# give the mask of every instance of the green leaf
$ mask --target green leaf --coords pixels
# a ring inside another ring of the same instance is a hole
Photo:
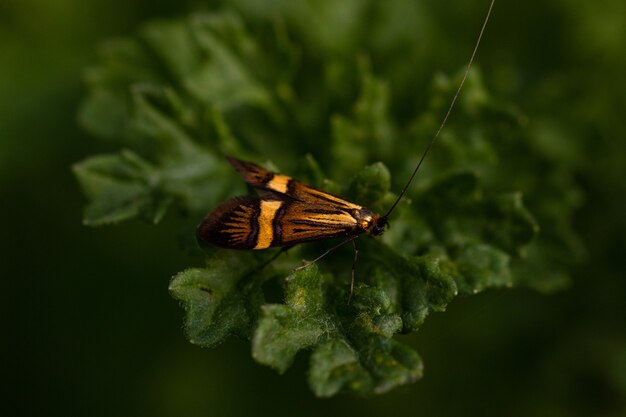
[[[103,155],[90,158],[74,166],[74,171],[85,193],[91,201],[85,210],[84,223],[91,226],[115,223],[140,215],[155,223],[159,222],[163,216],[167,208],[172,202],[172,197],[160,193],[161,177],[154,167],[129,150],[125,150],[118,155]]]
[[[459,291],[463,294],[477,293],[487,288],[513,285],[514,279],[510,266],[511,257],[522,254],[526,246],[534,239],[538,232],[538,225],[523,204],[519,194],[508,194],[485,197],[481,191],[477,177],[466,172],[446,177],[435,183],[424,193],[421,205],[421,212],[433,228],[433,233],[437,240],[446,250],[448,255],[457,265]]]
[[[208,260],[206,268],[194,268],[186,270],[174,276],[170,283],[169,290],[172,296],[181,302],[186,312],[185,329],[189,342],[207,347],[212,347],[222,342],[231,334],[248,337],[251,331],[251,327],[256,318],[257,311],[264,299],[261,289],[261,281],[257,275],[254,280],[250,280],[251,274],[257,266],[252,254],[236,254],[232,252],[222,252]]]
[[[391,205],[396,197],[390,191],[391,178],[388,168],[382,163],[378,162],[363,168],[352,180],[346,193],[349,198],[375,210],[380,212]]]
[[[359,69],[361,73],[361,88],[360,95],[354,105],[352,118],[339,115],[335,115],[331,118],[333,141],[331,147],[332,155],[341,173],[354,172],[368,162],[368,157],[372,154],[376,155],[377,159],[385,157],[391,151],[392,138],[394,134],[393,126],[389,118],[389,95],[387,83],[373,76],[367,60],[361,59]]]
[[[403,257],[392,250],[380,244],[375,244],[376,248],[370,256],[374,263],[373,280],[390,298],[395,310],[401,314],[404,332],[416,331],[430,312],[444,311],[447,305],[458,293],[457,282],[460,278],[456,265],[446,259],[436,255],[426,255],[418,257]]]
[[[254,79],[249,67],[244,61],[250,49],[255,49],[254,43],[247,37],[239,17],[229,13],[218,15],[208,15],[198,14],[191,17],[186,25],[179,22],[157,22],[145,25],[141,33],[142,37],[159,57],[165,69],[180,85],[188,94],[201,102],[213,105],[220,111],[227,111],[243,105],[250,104],[268,108],[271,104],[271,97],[263,85]]]
[[[94,135],[111,140],[128,141],[132,138],[127,130],[131,111],[128,95],[132,85],[154,86],[164,82],[164,78],[156,67],[150,55],[136,39],[125,38],[110,40],[102,45],[99,51],[102,62],[100,66],[92,68],[86,71],[85,78],[89,88],[89,94],[83,103],[79,113],[79,123]]]
[[[259,362],[271,366],[282,373],[291,365],[297,352],[316,343],[325,331],[320,321],[324,319],[318,316],[323,312],[323,297],[320,274],[314,266],[293,274],[289,279],[286,301],[286,305],[266,305],[262,307],[258,326],[255,333],[252,345],[253,358]]]
[[[357,353],[344,339],[332,339],[320,344],[313,352],[310,361],[310,368],[308,380],[312,390],[320,397],[329,397],[334,395],[343,390],[348,390],[364,394],[372,391],[373,381],[371,377],[359,362],[359,358]]]
[[[289,367],[300,350],[312,348],[309,383],[317,396],[331,396],[344,389],[364,394],[371,392],[385,392],[396,386],[421,378],[422,362],[414,351],[392,339],[393,335],[402,329],[402,319],[397,314],[393,314],[391,301],[384,291],[363,284],[358,287],[351,302],[347,300],[345,292],[329,294],[332,287],[314,265],[290,275],[287,281],[286,303],[266,305],[261,308],[261,315],[253,340],[253,357],[259,362],[270,366],[282,373]]]

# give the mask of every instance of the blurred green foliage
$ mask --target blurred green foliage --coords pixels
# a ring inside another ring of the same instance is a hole
[[[474,72],[450,123],[410,193],[381,244],[362,239],[361,287],[364,303],[351,307],[360,312],[380,311],[380,353],[398,343],[418,347],[428,366],[422,383],[369,401],[341,397],[317,405],[301,390],[303,363],[296,357],[295,370],[278,379],[247,362],[242,343],[230,340],[213,351],[197,351],[177,338],[179,313],[165,295],[166,277],[201,260],[180,255],[172,237],[179,235],[185,244],[202,213],[243,185],[219,157],[225,153],[272,163],[282,171],[383,212],[392,194],[372,195],[363,167],[381,160],[390,169],[391,190],[398,191],[435,127],[453,89],[487,5],[476,2],[450,5],[406,2],[272,2],[237,1],[219,5],[220,20],[213,13],[147,23],[151,17],[184,14],[186,5],[78,3],[70,1],[52,9],[43,2],[7,2],[0,6],[0,41],[6,54],[0,69],[0,124],[0,174],[6,237],[7,275],[26,279],[11,280],[9,310],[23,312],[10,323],[19,357],[15,385],[25,396],[16,396],[21,414],[64,414],[247,415],[263,404],[272,415],[314,414],[321,410],[368,415],[419,409],[423,414],[540,415],[621,415],[624,411],[626,341],[622,260],[624,249],[624,107],[623,3],[613,0],[590,4],[573,1],[498,5],[479,56],[480,71]],[[573,271],[572,288],[544,298],[524,291],[489,292],[452,303],[445,315],[434,315],[420,327],[420,336],[396,336],[393,281],[372,269],[389,255],[388,246],[404,257],[449,256],[458,267],[466,292],[511,282],[545,290],[565,287]],[[351,253],[346,249],[319,264],[322,274],[312,271],[293,276],[287,287],[287,304],[282,305],[282,288],[265,288],[268,311],[262,310],[262,329],[271,328],[283,316],[286,333],[293,318],[293,294],[303,287],[315,301],[315,288],[346,289]],[[354,366],[354,348],[331,337],[314,351],[309,382],[321,396],[378,379]],[[66,167],[99,147],[105,154],[75,166],[91,202],[85,220],[98,225],[138,216],[163,223],[158,229],[131,222],[112,229],[82,230],[77,223],[81,202]],[[95,146],[73,127],[73,115],[81,95],[77,78],[82,67],[100,61],[86,76],[90,96],[79,117],[81,124],[108,141]],[[297,255],[310,258],[324,249],[314,244],[278,262],[268,275],[288,271]],[[406,381],[421,375],[421,360],[403,350],[409,370]],[[105,43],[97,59],[91,51],[98,37],[125,32],[131,35]],[[530,246],[531,229],[518,226],[536,222],[542,230]],[[282,365],[257,350],[255,357],[283,370]],[[378,317],[365,314],[369,330]],[[190,28],[213,36],[189,36]]]

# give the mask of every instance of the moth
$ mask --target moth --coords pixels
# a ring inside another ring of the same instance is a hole
[[[225,248],[258,250],[273,247],[288,247],[301,243],[344,237],[351,238],[366,233],[376,236],[382,234],[387,223],[387,216],[381,216],[366,208],[303,183],[288,176],[269,171],[255,164],[228,157],[228,161],[236,169],[246,182],[258,190],[261,198],[249,196],[236,197],[221,204],[215,210],[208,214],[197,230],[198,239],[202,242]]]
[[[315,262],[338,247],[350,242],[354,245],[355,253],[352,272],[352,286],[354,282],[354,267],[358,252],[354,240],[364,233],[374,236],[380,236],[388,225],[388,218],[405,194],[428,153],[445,125],[465,82],[475,57],[495,1],[491,0],[488,10],[463,76],[438,129],[425,149],[404,187],[387,213],[381,216],[364,207],[298,181],[286,175],[272,172],[252,163],[229,157],[228,160],[248,184],[257,189],[259,197],[246,196],[236,197],[224,202],[206,216],[197,229],[198,242],[225,248],[260,250],[272,247],[280,247],[287,248],[301,243],[338,238],[345,238],[314,260],[296,269],[300,269],[311,263]]]

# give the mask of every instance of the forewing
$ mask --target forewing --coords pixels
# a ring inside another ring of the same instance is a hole
[[[357,220],[350,211],[326,205],[315,205],[293,200],[268,200],[251,197],[237,197],[223,203],[210,213],[206,217],[197,230],[198,240],[202,243],[233,249],[262,249],[279,246],[290,246],[301,243],[355,235],[362,231],[357,226]]]
[[[286,175],[271,172],[255,164],[229,157],[228,160],[244,179],[248,183],[254,187],[267,193],[261,195],[268,196],[274,194],[285,195],[292,199],[313,205],[320,205],[336,207],[347,210],[354,209],[358,210],[363,207],[350,202],[315,188],[294,179]]]
[[[299,243],[323,240],[339,237],[351,236],[360,233],[357,227],[357,221],[351,213],[342,209],[325,205],[317,205],[295,201],[290,202],[284,202],[277,214],[274,229],[274,239],[271,246],[291,246]]]

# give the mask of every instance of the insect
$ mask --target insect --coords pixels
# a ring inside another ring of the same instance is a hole
[[[231,249],[251,249],[258,250],[273,247],[288,248],[296,244],[342,237],[346,238],[314,260],[295,269],[301,269],[313,263],[340,246],[352,242],[355,250],[350,295],[353,291],[354,281],[354,267],[359,253],[353,240],[364,232],[376,236],[381,235],[385,230],[388,215],[395,206],[384,216],[377,214],[366,208],[303,183],[285,175],[271,172],[255,164],[228,157],[228,161],[242,176],[245,181],[259,191],[260,198],[249,196],[236,197],[224,202],[207,215],[196,231],[200,242]]]
[[[259,190],[260,197],[242,196],[225,201],[207,215],[196,231],[199,242],[231,249],[248,249],[259,250],[271,247],[281,247],[286,248],[302,243],[343,237],[344,239],[317,258],[295,269],[301,269],[318,260],[338,247],[351,242],[355,250],[352,272],[351,295],[353,290],[354,280],[354,268],[358,254],[354,240],[364,232],[379,237],[388,225],[388,218],[404,196],[415,176],[446,123],[468,75],[493,7],[494,0],[491,1],[490,5],[472,53],[459,86],[438,129],[427,146],[404,187],[389,210],[382,216],[366,208],[305,184],[285,175],[269,171],[255,164],[228,157],[228,160],[248,184]]]
[[[200,241],[221,247],[235,249],[264,249],[277,246],[288,247],[301,243],[341,237],[353,238],[365,232],[376,236],[382,234],[387,223],[387,216],[380,216],[366,208],[310,186],[285,175],[271,172],[255,164],[228,157],[228,160],[247,182],[261,192],[261,199],[249,196],[236,197],[221,204],[205,218],[198,228],[197,234]]]

